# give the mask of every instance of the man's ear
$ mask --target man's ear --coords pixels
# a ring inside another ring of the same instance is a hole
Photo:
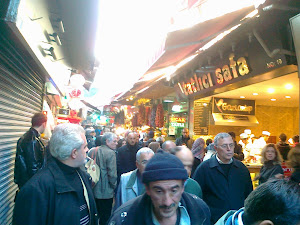
[[[265,220],[261,222],[260,221],[259,225],[274,225],[272,221],[268,220]]]
[[[71,153],[71,158],[74,159],[77,157],[77,149],[74,148]]]

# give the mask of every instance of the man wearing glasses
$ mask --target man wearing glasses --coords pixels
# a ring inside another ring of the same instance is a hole
[[[234,143],[232,137],[227,133],[220,133],[215,136],[214,143],[214,147],[217,153],[215,156],[201,163],[196,170],[193,177],[199,184],[201,186],[203,193],[203,199],[210,207],[212,223],[214,223],[225,213],[230,210],[237,210],[244,206],[244,201],[253,189],[253,188],[249,172],[245,165],[241,162],[233,158],[234,154]]]

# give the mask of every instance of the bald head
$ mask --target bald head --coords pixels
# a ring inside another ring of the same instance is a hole
[[[162,149],[166,152],[170,152],[172,148],[175,148],[176,146],[176,144],[172,141],[165,141],[162,145]]]
[[[190,176],[192,169],[194,158],[193,154],[190,149],[185,146],[177,146],[176,148],[172,149],[171,153],[178,157],[182,162],[184,166],[187,171],[189,176]]]

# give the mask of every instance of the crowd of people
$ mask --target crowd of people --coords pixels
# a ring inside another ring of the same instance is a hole
[[[216,134],[214,140],[192,139],[187,128],[183,129],[182,136],[174,141],[155,136],[153,131],[149,131],[146,137],[140,137],[138,133],[129,130],[122,138],[110,131],[96,133],[95,128],[71,124],[61,124],[56,126],[47,147],[41,142],[40,135],[46,127],[47,119],[41,112],[32,117],[32,127],[18,140],[15,164],[15,183],[19,186],[13,216],[13,224],[29,224],[33,225],[56,224],[133,225],[194,225],[202,224],[251,225],[300,225],[300,145],[296,143],[288,152],[278,147],[285,147],[286,135],[281,135],[279,144],[266,144],[261,148],[260,158],[263,165],[259,175],[255,178],[260,184],[254,191],[249,171],[242,161],[249,156],[245,154],[249,146],[251,134],[247,134],[242,146],[236,142],[234,132]],[[86,171],[87,160],[93,160],[99,168],[99,178],[95,183]],[[294,169],[291,178],[285,178],[281,166],[282,160],[287,160]]]

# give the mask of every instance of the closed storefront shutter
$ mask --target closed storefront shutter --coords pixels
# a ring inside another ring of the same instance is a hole
[[[45,82],[45,78],[31,65],[33,61],[30,57],[26,56],[17,49],[11,40],[2,34],[0,32],[0,224],[11,224],[12,220],[15,193],[17,189],[17,185],[14,184],[14,164],[17,140],[28,130],[31,125],[31,118],[33,114],[42,110],[43,90]]]

